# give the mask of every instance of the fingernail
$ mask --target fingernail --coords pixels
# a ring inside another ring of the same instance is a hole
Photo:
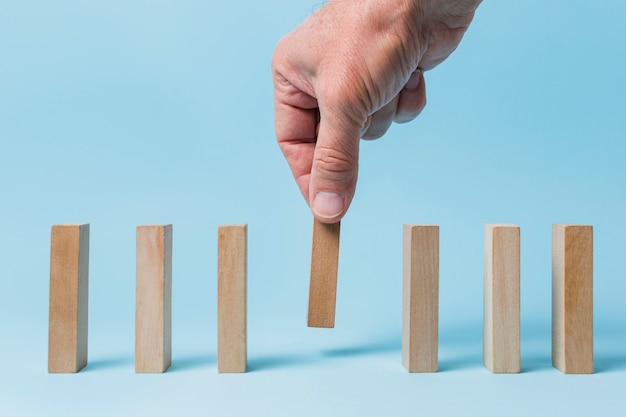
[[[420,81],[420,76],[421,72],[420,70],[416,70],[410,77],[405,86],[405,88],[412,90],[416,89],[419,85]]]
[[[316,193],[312,207],[313,213],[322,218],[328,218],[328,219],[336,217],[344,211],[345,203],[345,199],[343,195],[333,192],[327,192],[321,191]]]

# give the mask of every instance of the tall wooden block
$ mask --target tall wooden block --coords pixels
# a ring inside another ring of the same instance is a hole
[[[484,305],[483,357],[484,365],[494,373],[520,373],[520,231],[519,226],[495,224],[487,224],[485,228]]]
[[[50,290],[49,315],[48,373],[70,373],[77,372],[87,365],[88,347],[88,281],[89,259],[89,224],[83,224],[53,225],[51,232]]]
[[[246,300],[247,282],[247,225],[229,225],[218,227],[218,372],[225,373],[238,373],[246,371],[247,361],[247,330],[246,326],[247,312]]]
[[[593,231],[592,226],[555,224],[553,228],[552,257],[552,361],[554,366],[566,374],[593,374]]]
[[[435,225],[404,225],[403,238],[403,305],[402,328],[402,361],[405,368],[410,372],[436,372],[438,367],[438,314],[439,280],[439,227]]]
[[[140,373],[160,373],[166,371],[171,363],[171,325],[172,311],[171,307],[172,275],[172,225],[149,225],[137,227],[136,234],[136,310],[135,333],[135,372]]]
[[[334,328],[335,319],[336,297],[340,231],[340,223],[327,224],[314,220],[311,265],[308,316],[308,327]]]

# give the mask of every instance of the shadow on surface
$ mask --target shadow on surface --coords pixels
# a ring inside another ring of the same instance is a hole
[[[447,372],[482,367],[482,323],[478,322],[459,322],[452,324],[449,323],[440,327],[439,338],[439,372]]]
[[[126,366],[133,367],[134,363],[134,356],[129,355],[107,358],[92,360],[89,361],[87,365],[82,371],[83,372],[100,371],[98,370],[128,367]]]
[[[626,354],[620,356],[616,355],[602,355],[596,354],[594,361],[594,373],[602,373],[609,372],[622,371],[626,370]]]
[[[522,354],[521,361],[521,373],[534,372],[553,368],[550,354],[534,355],[528,355]]]
[[[482,357],[474,354],[469,355],[452,357],[448,357],[440,358],[439,361],[438,372],[442,372],[457,371],[463,369],[478,368],[483,366]]]
[[[322,352],[322,355],[326,357],[348,357],[391,352],[401,352],[401,340],[399,339],[392,339],[366,344],[332,349]]]
[[[252,372],[270,369],[274,369],[309,364],[313,363],[317,361],[317,357],[309,356],[278,355],[274,356],[255,357],[248,360],[247,372]]]
[[[216,357],[209,355],[192,355],[190,356],[186,356],[179,358],[174,357],[171,365],[167,372],[173,372],[184,371],[201,368],[205,368],[210,366],[216,364]]]
[[[248,359],[248,371],[256,371],[312,364],[322,360],[319,358],[344,358],[397,351],[401,352],[401,342],[399,338],[384,340],[367,344],[363,344],[330,349],[324,350],[318,355],[314,353],[307,355],[280,355],[255,357]]]

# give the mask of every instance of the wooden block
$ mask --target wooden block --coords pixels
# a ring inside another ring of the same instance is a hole
[[[438,367],[438,314],[439,280],[439,227],[435,225],[404,225],[403,242],[403,305],[402,328],[402,359],[404,367],[410,372],[436,372]]]
[[[247,361],[247,330],[246,326],[247,310],[246,301],[247,281],[247,225],[230,225],[218,227],[218,373],[238,373],[246,371]]]
[[[487,224],[485,228],[484,305],[483,360],[486,367],[494,373],[520,373],[520,231],[519,226],[495,224]]]
[[[593,231],[592,226],[555,224],[553,228],[552,256],[552,361],[554,366],[566,374],[593,374]]]
[[[308,311],[308,327],[334,328],[335,318],[336,296],[338,265],[340,230],[340,222],[333,224],[327,224],[314,220],[311,265],[309,300]]]
[[[172,274],[172,225],[149,225],[136,227],[136,306],[135,339],[135,372],[140,373],[161,373],[166,371],[171,363],[171,324],[172,312],[171,308]]]
[[[88,347],[88,281],[89,259],[89,224],[83,224],[53,225],[51,232],[50,290],[49,323],[48,373],[70,373],[77,372],[87,365]]]

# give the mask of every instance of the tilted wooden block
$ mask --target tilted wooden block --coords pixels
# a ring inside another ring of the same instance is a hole
[[[520,231],[519,226],[495,224],[487,224],[485,230],[484,302],[483,360],[486,367],[494,373],[520,373]]]
[[[225,373],[238,373],[246,371],[247,363],[247,331],[246,327],[247,315],[246,297],[247,285],[247,225],[225,225],[218,228],[218,372]]]
[[[87,365],[88,347],[88,281],[89,259],[89,224],[84,224],[53,225],[51,232],[50,289],[49,322],[48,373],[70,373],[77,372]]]
[[[594,363],[593,356],[593,231],[592,226],[555,224],[553,228],[552,257],[552,361],[554,366],[566,374],[593,374]]]
[[[137,227],[136,233],[136,311],[135,334],[135,372],[140,373],[160,373],[166,371],[171,363],[172,348],[171,329],[172,312],[171,308],[172,288],[172,225],[148,225]]]
[[[340,230],[340,223],[326,224],[314,219],[311,265],[308,316],[308,327],[333,328],[335,321],[336,296],[338,265]]]
[[[436,372],[438,368],[438,308],[439,286],[439,227],[435,225],[404,225],[403,238],[403,298],[402,333],[402,361],[405,368],[410,372]]]

